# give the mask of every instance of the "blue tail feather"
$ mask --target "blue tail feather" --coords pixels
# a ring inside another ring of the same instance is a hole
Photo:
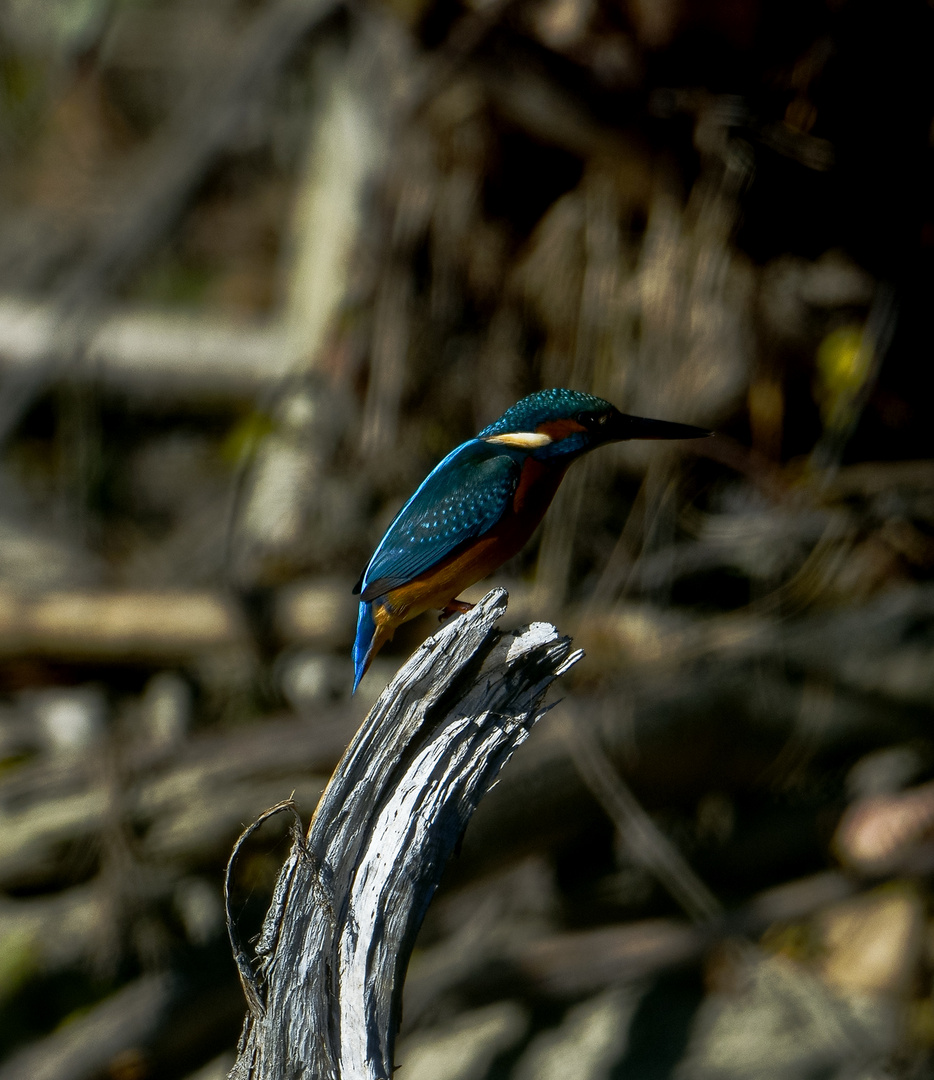
[[[360,602],[356,634],[353,650],[353,657],[355,673],[352,693],[354,694],[367,668],[369,660],[376,628],[371,602]]]

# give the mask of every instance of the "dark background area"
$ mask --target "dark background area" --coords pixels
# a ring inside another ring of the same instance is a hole
[[[224,931],[221,880],[241,828],[292,791],[305,822],[351,735],[400,662],[438,626],[431,615],[403,627],[351,699],[352,584],[395,512],[436,461],[527,392],[555,385],[595,392],[628,412],[713,427],[704,444],[628,444],[604,449],[573,468],[533,544],[494,578],[510,590],[509,625],[547,619],[587,652],[475,817],[429,912],[410,967],[398,1054],[401,1080],[914,1078],[928,1076],[933,1039],[931,869],[934,864],[934,473],[930,422],[934,10],[927,3],[646,0],[404,0],[346,4],[337,0],[5,0],[0,22],[0,1077],[220,1079],[230,1066],[245,1008]],[[251,839],[236,874],[235,912],[245,940],[259,926],[288,841],[273,822]]]

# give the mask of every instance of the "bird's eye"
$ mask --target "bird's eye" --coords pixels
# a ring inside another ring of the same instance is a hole
[[[577,418],[579,423],[587,429],[598,427],[606,423],[609,417],[608,413],[600,413],[588,411],[578,414]]]

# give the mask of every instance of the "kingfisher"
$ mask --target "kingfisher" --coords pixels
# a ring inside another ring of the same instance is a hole
[[[594,448],[612,442],[639,439],[669,440],[707,437],[713,433],[695,426],[626,415],[598,396],[566,389],[547,389],[521,399],[475,437],[455,448],[436,466],[394,518],[352,592],[360,597],[354,650],[354,693],[374,656],[391,639],[397,627],[430,609],[440,609],[442,620],[474,606],[456,598],[460,592],[489,575],[523,548],[543,517],[571,463]]]

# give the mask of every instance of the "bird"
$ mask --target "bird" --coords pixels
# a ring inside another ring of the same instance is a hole
[[[613,442],[637,439],[669,440],[703,438],[713,433],[697,426],[626,415],[607,401],[588,393],[554,387],[524,397],[473,438],[456,447],[430,473],[392,521],[352,592],[359,595],[358,619],[353,652],[355,693],[374,656],[402,624],[430,609],[440,609],[442,621],[473,606],[457,598],[460,592],[486,577],[523,548],[542,519],[571,463],[596,447]]]

